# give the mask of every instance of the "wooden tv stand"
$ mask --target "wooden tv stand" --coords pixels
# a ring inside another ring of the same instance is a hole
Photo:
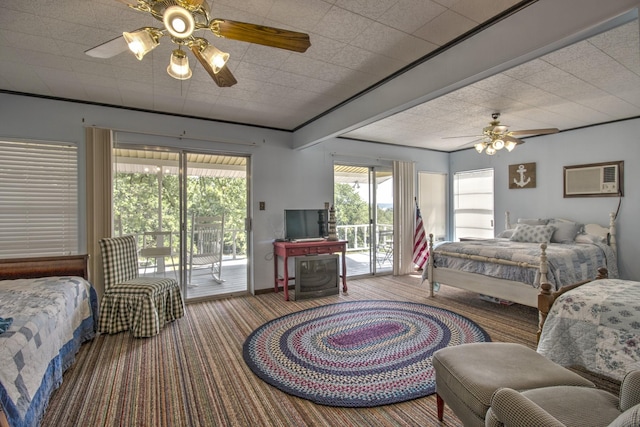
[[[341,272],[343,288],[343,293],[347,293],[347,287],[346,276],[347,272],[346,267],[346,248],[348,241],[344,240],[333,241],[325,240],[320,241],[298,242],[274,241],[274,272],[275,284],[274,289],[277,294],[281,286],[284,291],[284,297],[287,302],[289,299],[289,293],[288,288],[289,280],[295,278],[288,275],[288,257],[292,257],[310,255],[329,254],[341,252],[342,256],[342,272]],[[278,257],[282,257],[284,268],[282,278],[279,277],[278,270]]]

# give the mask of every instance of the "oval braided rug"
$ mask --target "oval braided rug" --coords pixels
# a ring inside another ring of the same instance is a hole
[[[419,303],[371,300],[331,304],[297,312],[269,321],[251,333],[243,345],[243,358],[254,373],[264,381],[287,393],[324,405],[347,407],[370,407],[400,402],[429,395],[435,392],[435,376],[432,364],[432,355],[437,349],[467,343],[492,341],[487,333],[471,320],[451,311]]]

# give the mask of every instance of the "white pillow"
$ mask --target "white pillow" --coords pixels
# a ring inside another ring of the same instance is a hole
[[[606,238],[604,237],[599,236],[591,234],[583,233],[585,234],[578,234],[575,239],[576,244],[577,243],[601,243],[606,244]]]
[[[509,238],[512,236],[515,229],[507,229],[500,232],[496,235],[496,238]]]
[[[553,219],[548,223],[556,228],[551,238],[551,243],[570,243],[574,242],[576,237],[579,232],[583,229],[584,225],[580,223],[569,221],[555,220]]]
[[[555,227],[550,225],[538,225],[518,224],[510,239],[511,241],[531,243],[549,243],[552,235],[555,230]]]

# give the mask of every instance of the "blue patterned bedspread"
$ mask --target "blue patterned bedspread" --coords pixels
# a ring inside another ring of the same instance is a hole
[[[563,366],[578,365],[621,381],[627,371],[640,368],[640,282],[615,279],[604,279],[593,281],[567,292],[559,297],[554,303],[545,322],[537,352]]]
[[[535,287],[539,287],[540,277],[539,268],[541,248],[539,243],[523,243],[511,241],[507,239],[491,239],[487,240],[441,243],[436,249],[434,259],[435,267],[442,267],[530,284]],[[558,244],[549,242],[546,250],[548,261],[548,281],[557,289],[562,286],[594,278],[598,275],[597,269],[606,266],[609,270],[609,277],[615,278],[618,274],[615,254],[611,248],[605,244],[597,243],[590,244],[584,243]],[[437,251],[446,251],[533,264],[537,268],[525,268],[439,255]]]
[[[47,406],[50,394],[61,384],[63,372],[71,365],[81,344],[95,336],[96,327],[97,299],[95,291],[89,282],[79,277],[47,277],[36,279],[21,279],[0,281],[0,318],[14,318],[7,331],[0,335],[0,401],[11,426],[37,426]]]

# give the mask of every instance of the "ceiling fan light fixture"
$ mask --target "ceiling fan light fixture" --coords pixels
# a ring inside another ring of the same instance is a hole
[[[505,144],[505,148],[510,152],[516,147],[517,143],[513,141],[507,141]]]
[[[486,154],[491,156],[495,154],[497,150],[491,145],[488,145],[486,149]]]
[[[505,142],[500,138],[496,138],[492,143],[492,147],[496,150],[500,150],[505,147]]]
[[[191,36],[195,29],[195,20],[191,12],[180,6],[174,6],[167,7],[163,15],[163,22],[168,32],[174,37],[181,39],[187,38]]]
[[[474,147],[478,153],[482,153],[483,151],[487,146],[488,145],[484,142],[479,142],[474,145]]]
[[[201,54],[205,60],[209,63],[215,74],[216,74],[224,67],[230,56],[229,53],[223,52],[218,49],[212,45],[207,43],[205,48],[201,49]]]
[[[167,69],[168,74],[172,77],[179,80],[184,80],[188,79],[192,76],[192,72],[189,66],[188,58],[185,53],[179,49],[177,49],[172,52],[170,59],[170,63]]]
[[[159,45],[159,38],[163,35],[160,31],[154,28],[146,27],[132,32],[123,32],[123,37],[132,53],[135,55],[138,60],[142,60],[145,55]]]

